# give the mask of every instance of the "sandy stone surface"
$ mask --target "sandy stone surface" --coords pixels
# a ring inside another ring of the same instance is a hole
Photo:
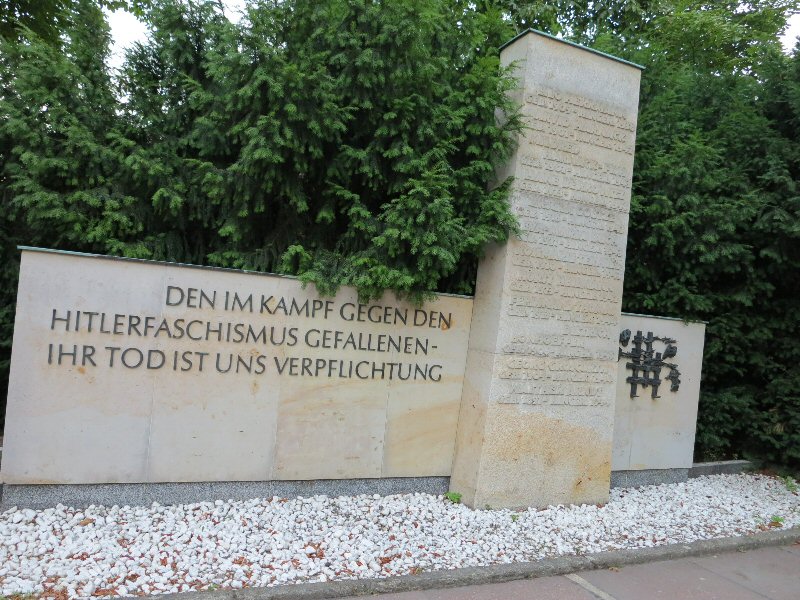
[[[13,343],[1,480],[10,484],[48,484],[249,481],[445,476],[450,474],[473,300],[443,295],[421,307],[397,301],[391,293],[370,305],[360,305],[354,288],[342,288],[335,297],[320,298],[312,286],[306,288],[295,278],[56,252],[24,250]]]
[[[618,339],[637,114],[640,71],[636,67],[532,31],[516,39],[501,52],[501,63],[515,66],[519,87],[511,93],[520,105],[526,130],[519,135],[517,151],[499,177],[514,176],[509,202],[520,223],[520,233],[504,245],[491,248],[479,265],[471,332],[451,483],[471,506],[517,507],[565,502],[604,502],[608,497],[611,466]]]

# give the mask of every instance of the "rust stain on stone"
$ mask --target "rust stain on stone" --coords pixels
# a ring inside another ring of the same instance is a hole
[[[603,438],[595,428],[590,426],[592,416],[588,415],[587,426],[533,412],[520,411],[515,408],[501,410],[494,415],[492,431],[486,436],[490,443],[490,458],[484,463],[493,467],[485,469],[481,476],[484,493],[478,496],[490,498],[487,502],[493,506],[522,506],[534,500],[539,505],[567,502],[583,503],[601,501],[607,497],[610,474],[611,440]]]

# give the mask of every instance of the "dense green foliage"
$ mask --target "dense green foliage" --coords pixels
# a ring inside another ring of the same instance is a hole
[[[504,95],[509,82],[498,66],[497,47],[516,33],[533,26],[644,65],[626,273],[624,310],[708,320],[698,438],[698,459],[750,455],[786,465],[800,465],[800,349],[797,313],[800,309],[800,53],[783,54],[778,37],[796,0],[759,0],[747,4],[710,0],[540,2],[511,0],[267,1],[252,4],[240,24],[231,23],[215,2],[130,2],[149,24],[150,40],[132,49],[119,75],[106,69],[107,28],[95,2],[55,1],[31,6],[58,8],[42,16],[19,10],[24,22],[1,32],[0,61],[0,252],[0,361],[7,361],[12,324],[18,243],[299,274],[327,293],[343,283],[357,286],[363,298],[374,298],[388,288],[420,299],[426,290],[469,291],[474,283],[475,260],[487,242],[502,242],[514,228],[503,183],[487,192],[495,166],[507,154],[516,119],[497,124],[495,109],[510,109]]]
[[[187,7],[167,2],[151,11],[152,42],[134,49],[121,76],[131,148],[125,152],[131,194],[152,200],[137,247],[126,251],[143,256],[298,274],[327,294],[343,283],[357,286],[363,299],[380,296],[386,288],[413,295],[470,279],[463,275],[488,241],[505,241],[513,223],[505,202],[506,186],[486,192],[495,165],[506,156],[516,120],[496,123],[495,107],[508,107],[505,92],[511,81],[500,74],[497,48],[483,50],[487,20],[475,12],[460,14],[446,2],[402,1],[376,4],[343,0],[338,2],[265,4],[251,8],[244,27],[233,26],[210,4]]]

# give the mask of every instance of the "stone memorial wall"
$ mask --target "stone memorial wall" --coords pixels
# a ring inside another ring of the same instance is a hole
[[[149,485],[190,486],[191,497],[167,497],[167,501],[195,501],[235,493],[213,482],[361,482],[348,491],[377,491],[362,482],[438,480],[436,491],[458,491],[469,506],[501,508],[607,501],[612,471],[670,468],[690,463],[697,402],[624,398],[620,358],[620,314],[640,75],[638,66],[530,30],[502,49],[502,64],[514,67],[520,86],[512,93],[522,108],[525,124],[514,155],[497,179],[514,176],[510,205],[520,221],[520,234],[502,247],[490,248],[479,267],[475,299],[443,295],[421,307],[396,300],[392,294],[365,306],[350,287],[327,299],[290,277],[23,248],[11,367],[2,469],[3,501],[39,506],[70,499],[66,488],[90,490],[73,502],[152,502]],[[682,344],[687,393],[696,395],[702,351],[702,332],[693,331]],[[348,493],[340,487],[282,488],[279,493]],[[117,490],[140,484],[135,500],[118,500]],[[239,488],[242,496],[270,495],[268,488]],[[412,491],[421,487],[403,483],[381,491]],[[648,383],[640,368],[634,377]]]
[[[388,297],[372,305],[359,304],[353,289],[344,289],[334,298],[321,298],[292,278],[46,251],[23,250],[12,358],[2,475],[5,484],[187,482],[442,476],[450,473],[472,306],[470,298],[442,296],[420,308]]]

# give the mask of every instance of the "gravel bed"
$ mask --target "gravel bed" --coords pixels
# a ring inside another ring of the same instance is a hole
[[[543,510],[473,510],[440,497],[423,494],[381,496],[281,498],[145,507],[90,507],[82,511],[62,506],[45,510],[10,510],[0,514],[0,595],[29,594],[52,598],[127,596],[231,587],[236,588],[355,578],[375,578],[433,570],[534,560],[546,557],[652,546],[750,534],[770,528],[800,526],[800,498],[793,483],[761,475],[722,475],[697,478],[685,483],[613,490],[607,505],[554,506]]]

